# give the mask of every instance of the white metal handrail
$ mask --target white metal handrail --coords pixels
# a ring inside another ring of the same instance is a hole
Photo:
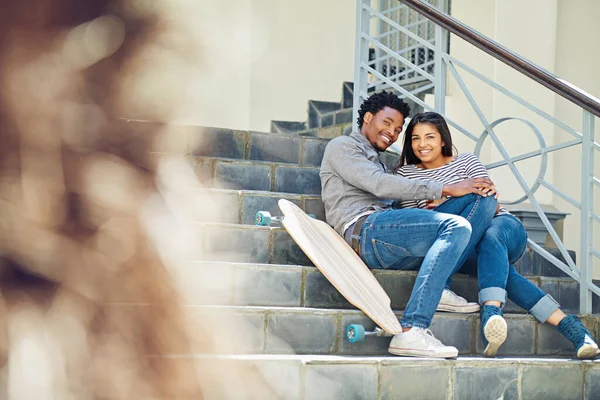
[[[370,0],[357,0],[356,61],[354,95],[354,122],[361,102],[373,90],[392,89],[424,109],[445,114],[446,77],[448,73],[453,77],[483,126],[483,134],[475,134],[446,116],[448,123],[475,143],[475,153],[479,153],[485,139],[490,138],[502,157],[502,161],[486,164],[491,169],[507,165],[525,194],[518,202],[528,200],[537,212],[545,227],[557,246],[564,260],[560,260],[535,242],[529,240],[528,246],[579,283],[580,287],[580,313],[589,315],[592,310],[592,294],[600,295],[600,288],[591,281],[593,257],[600,259],[600,252],[593,247],[593,221],[600,221],[600,216],[593,211],[593,187],[600,186],[600,180],[593,175],[594,153],[600,150],[600,144],[594,141],[595,116],[600,116],[600,101],[592,96],[535,65],[444,13],[445,2],[433,4],[419,0],[402,0],[394,6],[391,0],[379,0],[379,10],[373,7]],[[582,109],[583,126],[580,132],[554,116],[542,110],[449,54],[447,46],[448,31],[460,37],[565,98]],[[547,146],[537,127],[530,122],[520,118],[503,118],[493,121],[488,120],[462,78],[461,73],[467,73],[488,85],[570,135],[573,139],[565,142]],[[575,263],[536,199],[535,193],[541,186],[555,194],[580,211],[581,237],[579,268]],[[569,148],[581,145],[582,167],[580,201],[562,191],[545,177],[548,154]],[[537,136],[540,146],[538,150],[511,157],[494,131],[497,126],[509,120],[516,120],[526,125]],[[399,15],[402,7],[410,7],[435,24],[435,36],[422,37],[413,29],[423,24],[422,20],[413,21],[403,26],[400,21],[393,20],[394,11]],[[515,163],[535,157],[542,161],[537,179],[529,186]],[[434,108],[425,103],[419,96],[428,91],[434,93]],[[397,43],[411,43],[399,49],[384,40],[398,34]],[[433,60],[424,56],[425,61],[420,63],[417,54],[420,50],[426,55],[433,50]],[[369,48],[376,50],[376,58],[369,60]],[[390,62],[396,66],[396,73],[391,73]],[[376,33],[371,32],[373,26],[380,27]],[[385,24],[387,31],[381,32],[381,24]],[[412,53],[416,62],[409,60]],[[433,64],[434,70],[429,69]]]

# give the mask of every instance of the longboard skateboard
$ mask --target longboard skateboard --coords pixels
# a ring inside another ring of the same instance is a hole
[[[371,332],[367,332],[361,324],[351,324],[346,331],[346,337],[351,342],[363,341],[365,336],[389,336],[401,333],[403,329],[391,308],[391,300],[368,268],[338,233],[333,230],[327,223],[310,217],[297,206],[291,202],[284,199],[279,199],[278,204],[284,216],[281,220],[284,227],[297,244],[321,272],[348,301],[362,311],[380,327]],[[256,222],[259,226],[261,216],[259,211]]]

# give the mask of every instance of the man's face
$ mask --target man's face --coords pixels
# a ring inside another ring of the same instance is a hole
[[[385,107],[375,114],[369,112],[365,113],[361,130],[361,134],[366,137],[376,150],[381,151],[385,151],[391,144],[395,142],[402,131],[404,123],[404,116],[398,111],[389,107]]]

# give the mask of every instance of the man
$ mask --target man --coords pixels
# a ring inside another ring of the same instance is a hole
[[[390,343],[389,352],[396,355],[450,358],[458,356],[458,349],[444,345],[428,330],[443,293],[447,311],[461,311],[472,306],[445,288],[446,281],[456,268],[459,258],[467,246],[479,241],[480,237],[471,237],[471,225],[464,217],[419,209],[392,209],[392,200],[421,199],[439,199],[443,196],[452,196],[454,201],[461,201],[472,216],[477,213],[494,215],[496,200],[483,194],[494,188],[491,180],[482,178],[473,179],[450,185],[408,179],[389,174],[377,156],[397,140],[410,110],[408,105],[392,93],[382,92],[373,95],[362,103],[359,113],[358,122],[360,131],[334,139],[327,146],[322,163],[320,174],[327,222],[347,241],[369,267],[419,271],[402,319],[403,333],[395,336]],[[472,204],[475,198],[482,203],[475,208]],[[463,196],[471,193],[482,195],[485,201],[479,196]]]

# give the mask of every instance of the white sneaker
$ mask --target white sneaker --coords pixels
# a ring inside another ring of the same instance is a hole
[[[394,336],[391,341],[388,351],[392,354],[402,356],[445,358],[454,358],[458,356],[458,351],[455,347],[443,345],[438,339],[436,339],[429,329],[426,329],[414,327],[408,331]]]
[[[592,359],[598,356],[600,352],[598,346],[590,336],[586,334],[584,338],[584,341],[581,347],[577,351],[577,357],[580,359]]]
[[[488,343],[484,350],[484,356],[489,357],[496,357],[499,348],[505,341],[507,337],[507,324],[504,318],[499,315],[492,315],[487,321],[483,329],[483,333]]]
[[[436,311],[441,311],[459,313],[473,313],[479,311],[480,307],[478,303],[472,302],[467,302],[467,300],[457,295],[452,291],[448,289],[444,289],[439,303]]]

